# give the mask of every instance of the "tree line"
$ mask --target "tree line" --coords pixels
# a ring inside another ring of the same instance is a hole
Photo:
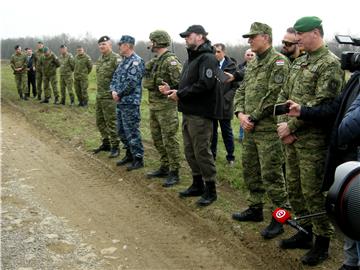
[[[68,47],[70,52],[74,54],[78,45],[82,45],[93,61],[99,58],[97,39],[88,33],[86,33],[84,37],[79,38],[73,37],[65,33],[54,36],[45,36],[41,38],[37,37],[31,37],[9,38],[1,40],[1,59],[9,59],[14,52],[14,46],[18,44],[22,46],[23,49],[29,47],[35,50],[37,42],[41,40],[48,47],[57,55],[60,44],[66,44]],[[239,63],[245,60],[243,58],[245,51],[250,47],[244,44],[234,45],[226,45],[227,55],[235,59]],[[349,45],[343,45],[339,44],[334,40],[326,42],[330,50],[339,57],[343,51],[360,51],[360,48]],[[151,52],[147,49],[147,41],[138,41],[135,46],[136,52],[147,62],[152,56]],[[170,48],[179,58],[182,63],[187,59],[187,54],[184,43],[173,42]],[[115,41],[113,44],[113,50],[118,53],[118,47]],[[276,49],[280,50],[282,46],[275,46]]]

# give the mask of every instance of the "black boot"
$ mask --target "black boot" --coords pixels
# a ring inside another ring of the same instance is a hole
[[[49,99],[48,98],[44,98],[41,102],[40,100],[40,103],[49,103]]]
[[[119,156],[119,147],[113,147],[112,149],[111,147],[110,154],[108,157],[111,158],[115,158]]]
[[[306,265],[314,266],[317,265],[325,260],[329,257],[328,251],[329,247],[330,239],[329,237],[317,236],[315,238],[315,243],[313,248],[304,255],[301,259],[302,263]]]
[[[307,234],[301,231],[299,231],[294,235],[287,239],[285,239],[281,240],[279,244],[280,248],[285,249],[308,249],[312,248],[312,238],[313,240],[312,226],[305,226],[304,229],[309,233]]]
[[[169,168],[165,166],[161,166],[160,168],[154,171],[147,173],[147,178],[163,178],[168,176],[169,174]]]
[[[59,98],[57,97],[55,97],[54,104],[57,105],[59,104]],[[65,101],[64,102],[65,104]]]
[[[200,206],[207,206],[211,204],[215,201],[217,200],[216,185],[214,181],[208,181],[206,182],[205,183],[205,190],[203,194],[200,199],[195,203]]]
[[[41,99],[41,96],[39,95],[38,94],[37,98],[40,102]]]
[[[261,235],[266,239],[271,239],[283,233],[284,231],[283,226],[282,224],[278,222],[272,217],[270,224],[262,231],[261,230]]]
[[[23,94],[19,94],[19,97],[22,101],[24,99]]]
[[[124,158],[118,161],[117,161],[116,165],[119,166],[120,166],[124,165],[133,161],[133,158],[131,153],[129,149],[127,149],[126,152],[126,154]]]
[[[238,213],[234,213],[232,216],[233,219],[239,221],[250,221],[259,222],[263,221],[263,211],[262,207],[257,208],[253,207],[249,207],[249,208],[242,212]]]
[[[179,192],[179,196],[182,197],[193,197],[200,196],[204,193],[205,189],[204,182],[201,175],[194,175],[193,178],[193,182],[191,186],[185,190],[181,192]]]
[[[82,104],[83,107],[87,107],[88,105],[88,101],[83,101]]]
[[[29,94],[24,94],[23,99],[27,101],[29,98]]]
[[[96,154],[102,151],[105,151],[106,152],[111,150],[110,143],[108,140],[104,139],[103,139],[102,144],[98,147],[99,148],[93,149],[93,153]]]
[[[162,186],[165,187],[170,187],[176,184],[180,181],[179,176],[179,172],[176,168],[176,170],[170,171],[167,178],[163,184]]]
[[[71,97],[70,100],[70,106],[73,106],[75,104],[74,97]]]
[[[65,105],[65,98],[62,98],[59,104],[61,105]],[[55,98],[55,100],[56,100],[56,99]]]
[[[81,107],[83,106],[83,102],[81,101],[79,101],[78,106]]]
[[[141,157],[135,157],[132,163],[127,167],[127,171],[130,171],[138,169],[144,167],[144,165],[143,158]]]

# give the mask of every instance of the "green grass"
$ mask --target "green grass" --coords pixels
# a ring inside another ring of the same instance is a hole
[[[79,147],[89,151],[100,143],[100,135],[95,124],[96,73],[94,68],[89,77],[89,105],[87,109],[76,107],[54,105],[50,102],[49,104],[41,104],[34,98],[27,102],[19,100],[12,72],[7,62],[3,61],[1,65],[1,90],[2,98],[9,100],[22,108],[28,120],[34,123],[37,127],[47,129],[57,136],[77,147]],[[244,185],[242,179],[242,169],[240,161],[241,144],[238,142],[239,122],[234,118],[233,123],[235,142],[235,153],[236,159],[235,166],[231,168],[227,165],[226,153],[219,129],[218,151],[216,164],[218,173],[217,176],[219,182],[227,182],[233,187],[239,189],[244,189]],[[147,169],[159,166],[158,156],[153,146],[149,126],[149,116],[147,92],[146,89],[143,93],[141,109],[141,131],[142,137],[145,147],[145,160]],[[189,170],[183,157],[182,167],[186,173],[185,178],[190,178]],[[179,137],[182,145],[182,137],[179,127]]]

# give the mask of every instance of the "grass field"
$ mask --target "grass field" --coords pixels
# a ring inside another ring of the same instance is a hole
[[[37,99],[30,98],[30,101],[23,101],[19,99],[16,88],[13,75],[8,63],[4,60],[1,65],[1,92],[2,98],[10,101],[22,108],[27,117],[28,121],[32,122],[39,128],[48,130],[55,135],[68,142],[75,147],[90,151],[100,143],[100,135],[95,124],[95,107],[96,87],[95,68],[91,73],[89,79],[89,105],[87,109],[76,106],[69,106],[53,105],[51,100],[49,104],[40,104]],[[220,130],[219,131],[218,152],[216,164],[218,173],[217,178],[220,183],[228,182],[233,188],[244,190],[240,160],[241,145],[238,141],[239,126],[238,122],[235,118],[233,124],[235,143],[235,167],[229,167],[225,158],[226,154],[222,140]],[[147,91],[144,90],[141,108],[141,133],[145,148],[145,171],[148,171],[159,166],[158,155],[153,146],[149,128],[149,113],[148,106]],[[182,174],[184,178],[190,178],[189,170],[182,154],[183,159],[182,166],[183,167]],[[179,137],[182,145],[182,138],[180,128],[179,131]],[[67,102],[69,105],[69,99],[67,96]],[[120,153],[121,157],[124,153]],[[106,155],[105,153],[100,155]]]

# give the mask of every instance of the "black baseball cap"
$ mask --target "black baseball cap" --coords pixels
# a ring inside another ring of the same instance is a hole
[[[199,25],[193,25],[189,27],[188,28],[185,32],[180,33],[180,35],[183,39],[184,38],[188,36],[192,33],[201,34],[206,36],[208,34],[205,30],[203,26]]]

